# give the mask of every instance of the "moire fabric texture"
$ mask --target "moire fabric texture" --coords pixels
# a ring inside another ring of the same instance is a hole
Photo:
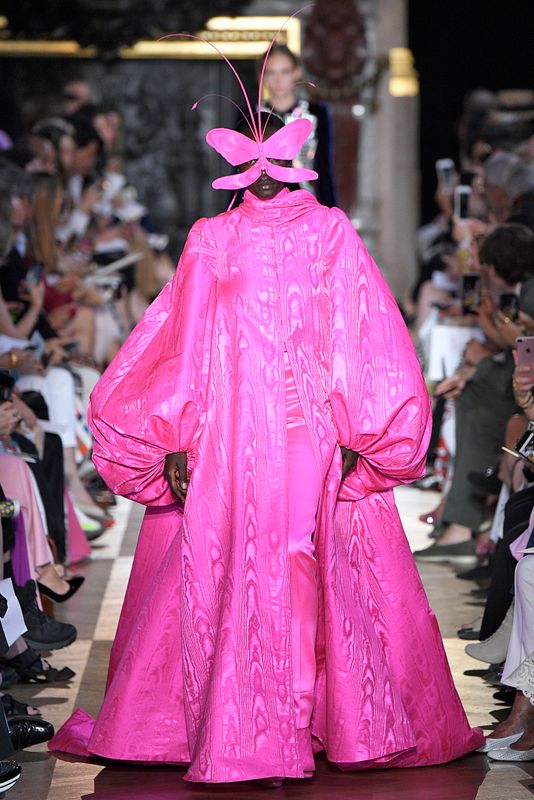
[[[482,732],[470,729],[453,684],[436,621],[430,610],[395,507],[392,488],[423,475],[430,428],[430,403],[410,338],[391,293],[346,216],[339,210],[322,207],[309,192],[283,190],[273,200],[259,200],[247,191],[241,206],[212,219],[201,219],[192,227],[176,275],[144,315],[92,393],[90,413],[95,465],[113,491],[148,505],[112,654],[105,700],[88,742],[89,721],[81,712],[58,732],[50,746],[79,752],[81,739],[90,752],[113,759],[189,763],[188,780],[227,782],[274,776],[299,778],[310,768],[297,731],[292,686],[284,357],[287,353],[324,486],[314,535],[319,583],[316,698],[311,727],[315,748],[346,769],[427,765],[451,760],[481,745]],[[187,450],[191,476],[184,510],[175,502],[163,474],[165,454]],[[340,444],[360,453],[359,462],[341,486]]]

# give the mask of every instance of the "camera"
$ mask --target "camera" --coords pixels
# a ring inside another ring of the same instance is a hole
[[[461,219],[465,219],[469,217],[469,201],[472,190],[470,186],[466,185],[459,185],[454,190],[454,214]]]
[[[504,293],[500,295],[499,302],[499,310],[512,322],[517,322],[519,315],[519,299],[517,295],[513,293]]]
[[[0,403],[4,403],[9,401],[11,399],[15,382],[15,378],[7,372],[3,371],[0,371]]]
[[[442,158],[444,159],[439,159],[435,162],[435,166],[439,187],[445,192],[452,193],[454,188],[456,172],[455,169],[455,164],[453,160],[449,158]]]
[[[463,273],[461,283],[461,306],[463,315],[470,314],[478,314],[477,309],[480,303],[480,287],[481,277],[479,273]]]

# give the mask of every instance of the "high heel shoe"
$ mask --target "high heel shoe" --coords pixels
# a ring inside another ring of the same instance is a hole
[[[74,595],[82,585],[85,579],[83,576],[76,576],[65,581],[70,587],[68,591],[63,594],[59,594],[37,580],[38,591],[55,602],[60,603],[64,602]]]

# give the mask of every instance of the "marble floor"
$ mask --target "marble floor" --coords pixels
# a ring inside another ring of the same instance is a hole
[[[23,774],[15,789],[8,793],[9,800],[76,800],[83,798],[94,800],[192,800],[200,798],[249,798],[266,797],[266,791],[274,792],[273,797],[313,800],[382,800],[520,800],[534,796],[534,762],[522,765],[490,762],[482,755],[472,755],[447,765],[420,769],[380,771],[354,774],[340,772],[322,759],[317,759],[317,772],[313,779],[305,782],[289,782],[279,790],[267,790],[244,784],[225,786],[189,785],[182,780],[184,770],[177,768],[160,768],[88,762],[50,755],[44,745],[19,753]],[[76,671],[76,679],[67,687],[42,686],[16,686],[10,690],[19,699],[33,702],[42,709],[44,717],[59,726],[75,708],[82,707],[92,714],[97,713],[105,682],[108,657],[132,560],[143,509],[120,499],[115,511],[116,525],[95,544],[92,560],[78,569],[88,578],[79,593],[63,606],[56,606],[56,618],[75,623],[79,633],[77,641],[67,649],[55,652],[50,658],[55,666],[68,665]],[[463,643],[454,635],[459,624],[477,618],[483,609],[468,596],[472,584],[457,580],[452,569],[444,565],[421,565],[421,572],[431,603],[438,617],[454,677],[471,723],[489,729],[506,710],[492,698],[493,690],[481,680],[479,665],[464,653]],[[428,544],[428,527],[417,520],[419,514],[430,510],[436,503],[437,494],[407,487],[397,490],[397,500],[413,550]],[[439,726],[439,709],[436,709],[436,725]]]

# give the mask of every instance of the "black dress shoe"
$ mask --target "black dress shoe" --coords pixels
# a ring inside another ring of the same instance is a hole
[[[12,745],[15,750],[19,750],[49,741],[54,736],[54,728],[52,724],[44,720],[26,716],[8,718],[8,725],[10,733]]]
[[[470,590],[469,594],[473,597],[479,599],[487,599],[488,595],[488,588],[478,587]]]
[[[12,788],[20,777],[21,773],[21,768],[19,764],[12,760],[4,760],[0,762],[0,793],[3,793]]]
[[[503,664],[491,664],[489,669],[482,677],[485,683],[488,683],[496,686],[502,688],[503,684],[501,682]]]
[[[491,565],[487,564],[485,565],[478,565],[475,567],[462,573],[456,574],[456,578],[463,580],[474,581],[486,581],[491,579],[492,573],[492,569]]]
[[[458,638],[468,641],[476,641],[480,640],[480,630],[476,630],[471,627],[466,628],[461,628],[457,630],[457,634]]]
[[[5,664],[0,664],[0,689],[3,690],[12,686],[19,681],[18,675],[14,669],[10,667]]]

